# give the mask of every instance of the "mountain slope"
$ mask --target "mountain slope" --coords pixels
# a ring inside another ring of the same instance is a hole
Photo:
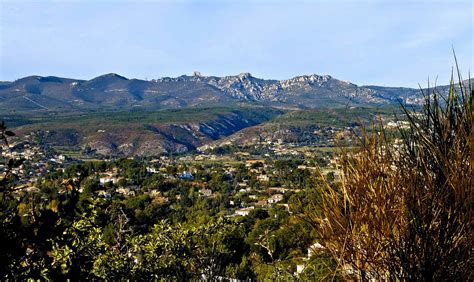
[[[23,125],[15,128],[15,132],[20,136],[33,135],[49,146],[88,149],[102,155],[122,155],[126,156],[141,155],[157,155],[164,152],[183,152],[194,149],[207,143],[232,134],[242,129],[265,122],[282,113],[284,111],[259,107],[233,108],[207,108],[164,110],[156,111],[91,113],[79,115],[59,116],[53,119],[46,117],[23,121]]]
[[[392,105],[400,100],[409,103],[416,104],[420,102],[421,93],[418,89],[371,86],[360,86],[328,76],[310,75],[299,76],[286,80],[267,80],[254,77],[248,73],[224,77],[202,76],[198,73],[192,76],[182,76],[174,78],[162,78],[150,81],[126,78],[116,74],[106,74],[87,81],[67,78],[31,76],[11,82],[1,82],[0,87],[0,109],[4,114],[21,113],[35,114],[49,112],[62,113],[111,110],[131,110],[135,109],[150,110],[204,106],[248,104],[305,108],[338,107],[349,105],[361,106],[374,105]],[[447,87],[440,87],[444,92]]]

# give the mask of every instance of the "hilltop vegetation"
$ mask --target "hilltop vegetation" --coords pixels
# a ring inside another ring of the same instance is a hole
[[[13,125],[20,125],[14,129],[21,135],[36,135],[44,144],[63,151],[82,151],[95,152],[97,157],[118,156],[139,156],[192,151],[203,146],[221,146],[225,144],[254,144],[263,140],[272,141],[294,142],[311,145],[330,146],[333,133],[339,131],[357,127],[377,116],[381,118],[391,118],[396,109],[391,107],[375,108],[330,108],[306,110],[295,110],[251,106],[236,107],[205,107],[161,110],[157,111],[107,112],[61,115],[49,115],[32,117],[24,116],[11,116],[6,121]]]
[[[344,108],[329,108],[298,110],[290,110],[268,121],[239,131],[229,136],[210,143],[208,146],[215,147],[234,144],[244,144],[251,145],[263,140],[276,142],[291,143],[303,145],[330,146],[335,146],[336,134],[341,136],[348,133],[347,131],[355,130],[364,124],[368,124],[371,120],[378,119],[385,122],[393,119],[395,113],[400,113],[398,108],[392,107],[375,108],[375,107],[349,107]]]
[[[16,129],[19,134],[26,135],[34,132],[45,144],[55,147],[68,147],[73,150],[81,150],[88,148],[103,156],[124,155],[128,156],[139,155],[158,155],[165,152],[180,152],[193,150],[206,143],[231,134],[244,128],[265,122],[284,111],[276,109],[268,109],[260,107],[207,107],[209,108],[173,109],[157,111],[112,112],[80,114],[50,117],[23,118],[16,122],[25,124]]]

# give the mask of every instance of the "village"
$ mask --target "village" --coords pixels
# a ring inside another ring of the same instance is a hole
[[[12,173],[15,177],[15,193],[21,195],[25,193],[39,191],[40,187],[50,179],[64,180],[69,177],[76,181],[78,191],[82,193],[86,189],[98,197],[106,199],[127,198],[145,195],[155,203],[171,205],[180,201],[183,196],[197,197],[203,200],[225,199],[225,215],[229,217],[246,216],[255,209],[265,209],[279,205],[289,212],[288,200],[291,195],[311,186],[320,177],[326,177],[333,181],[338,181],[340,173],[331,147],[303,146],[297,144],[285,143],[280,140],[263,140],[250,146],[233,148],[223,153],[211,147],[203,147],[192,153],[179,155],[165,154],[156,157],[85,160],[77,159],[56,152],[52,149],[36,144],[26,136],[26,140],[11,144],[6,157],[24,160],[23,165],[13,169]],[[77,170],[77,166],[95,167],[84,175],[69,175],[68,171]],[[88,183],[87,188],[83,183]]]
[[[65,183],[74,183],[78,192],[86,197],[94,197],[111,203],[151,203],[155,209],[163,209],[180,210],[182,206],[205,206],[218,208],[209,208],[210,216],[220,215],[230,219],[235,219],[258,216],[261,212],[268,214],[286,213],[286,217],[291,216],[293,212],[290,206],[291,196],[298,195],[304,197],[304,191],[313,189],[321,178],[336,182],[340,180],[339,160],[333,153],[335,148],[300,145],[268,140],[263,140],[250,146],[221,149],[205,147],[190,154],[178,155],[167,155],[145,158],[130,158],[83,160],[57,153],[53,149],[36,144],[30,140],[11,143],[7,158],[24,160],[23,164],[11,172],[14,177],[14,193],[18,199],[37,193],[61,194],[68,193]],[[296,265],[294,276],[302,274],[321,246],[313,242],[307,246],[307,255],[301,254],[292,259]],[[166,218],[172,215],[161,214]],[[139,214],[145,211],[134,211]],[[1,169],[6,170],[4,164]]]

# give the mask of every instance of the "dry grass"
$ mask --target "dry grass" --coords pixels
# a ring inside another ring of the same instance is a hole
[[[434,88],[431,93],[425,93],[426,103],[421,114],[402,107],[410,124],[408,129],[399,129],[402,139],[400,144],[395,144],[379,124],[369,132],[363,131],[358,150],[342,153],[343,181],[338,185],[325,183],[319,212],[308,216],[316,225],[320,241],[339,263],[337,270],[356,279],[381,278],[425,280],[472,280],[472,246],[473,234],[471,225],[473,216],[472,170],[473,164],[473,92],[471,84],[465,85],[459,76],[459,84],[452,83],[448,97],[440,96]]]

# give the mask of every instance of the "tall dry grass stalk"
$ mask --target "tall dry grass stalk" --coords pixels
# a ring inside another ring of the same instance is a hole
[[[421,113],[402,107],[409,124],[408,128],[398,128],[400,139],[398,143],[379,125],[373,127],[371,131],[363,131],[357,150],[343,153],[341,160],[344,177],[339,185],[327,183],[322,191],[321,210],[309,217],[315,219],[320,242],[334,257],[339,263],[338,268],[344,275],[363,280],[367,279],[462,280],[472,279],[473,201],[472,169],[473,165],[473,92],[471,82],[467,84],[460,78],[457,85],[452,79],[448,97],[441,96],[436,89],[424,94],[425,104]]]

